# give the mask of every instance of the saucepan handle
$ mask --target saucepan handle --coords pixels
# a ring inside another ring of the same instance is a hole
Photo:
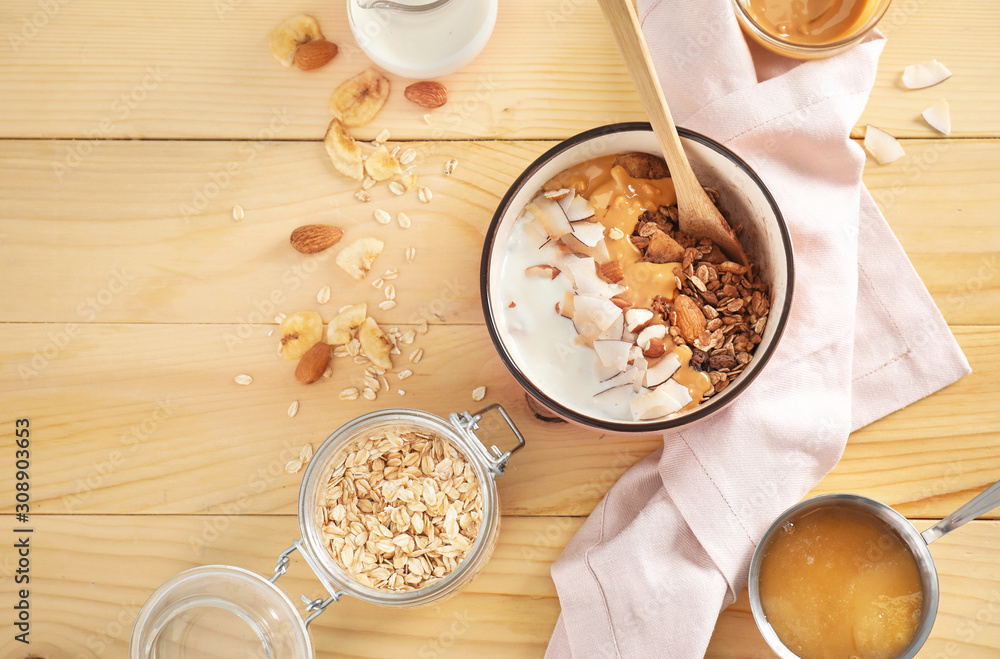
[[[1000,480],[961,507],[921,534],[924,540],[929,544],[966,523],[1000,506]]]

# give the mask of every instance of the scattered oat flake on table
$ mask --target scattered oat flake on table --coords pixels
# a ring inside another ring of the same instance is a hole
[[[405,256],[407,263],[412,263],[415,257],[416,251],[415,247],[410,246],[406,248]]]
[[[458,165],[458,159],[452,158],[447,160],[444,166],[443,172],[445,176],[449,176],[454,172]]]
[[[483,400],[486,394],[486,386],[479,386],[472,391],[472,399],[477,402]]]
[[[427,124],[431,124],[433,121],[433,115],[432,115],[428,113],[428,114],[423,115],[423,119]]]
[[[290,418],[294,418],[298,411],[299,407],[299,403],[297,400],[292,402],[287,411],[287,413]]]
[[[935,59],[918,64],[905,67],[902,77],[903,85],[910,89],[917,89],[929,87],[937,84],[949,78],[953,74],[941,63]]]
[[[286,464],[284,469],[287,474],[293,474],[298,473],[301,469],[303,465],[302,460],[295,459],[290,461]]]
[[[422,358],[424,351],[422,348],[418,348],[418,349],[411,353],[409,357],[409,361],[414,364],[419,363]]]
[[[427,334],[429,327],[428,329],[428,324],[426,320],[423,320],[418,328],[419,333],[422,334]]]
[[[943,135],[949,135],[951,131],[950,108],[948,103],[944,98],[937,103],[924,110],[921,115],[928,124]]]
[[[409,369],[405,369],[400,371],[397,376],[399,380],[403,380],[409,378],[414,373]]]
[[[379,144],[384,143],[389,140],[390,136],[389,130],[384,128],[379,133],[374,140]]]
[[[426,186],[419,186],[418,191],[418,199],[423,203],[429,203],[433,198],[433,194],[431,190]]]
[[[400,396],[404,396],[406,392],[405,391],[405,390],[400,389],[396,391]]]
[[[410,219],[404,212],[399,212],[397,217],[399,225],[402,229],[409,229],[412,223]]]
[[[360,393],[357,388],[352,387],[345,389],[340,392],[339,397],[342,400],[355,400],[359,397]]]
[[[388,311],[396,307],[397,303],[393,300],[384,300],[377,305],[380,310]]]
[[[371,189],[376,184],[376,180],[370,176],[366,176],[362,183],[362,190],[366,191]]]
[[[381,224],[385,225],[390,223],[392,218],[390,214],[386,211],[382,209],[376,209],[373,214],[375,220]]]
[[[274,322],[279,324],[288,316],[282,312],[280,312],[274,316]]]
[[[366,387],[361,395],[367,400],[372,401],[376,400],[377,396],[376,392],[370,387]]]
[[[398,271],[394,268],[389,268],[383,273],[382,278],[385,280],[395,280],[398,276]]]
[[[317,302],[320,304],[325,304],[329,302],[331,294],[331,290],[329,286],[324,286],[318,291],[317,298]]]
[[[381,277],[379,277],[372,281],[372,286],[377,289],[381,289],[384,285],[384,279]]]
[[[237,384],[242,385],[247,385],[252,384],[253,380],[251,376],[246,374],[240,374],[235,376],[234,380]]]
[[[314,453],[311,443],[306,443],[300,451],[299,458],[303,465],[308,464],[312,457]]]
[[[394,300],[396,296],[394,285],[390,284],[385,287],[384,293],[387,300]]]
[[[403,195],[406,191],[405,187],[397,181],[392,181],[389,185],[390,191],[395,195],[399,196]]]
[[[239,204],[235,204],[232,210],[232,216],[234,221],[239,222],[244,219],[244,210]]]
[[[866,135],[864,139],[864,146],[874,157],[881,164],[887,164],[893,162],[903,156],[905,152],[897,140],[887,133],[871,125],[866,125]]]
[[[413,148],[407,148],[399,157],[399,161],[401,165],[407,165],[411,163],[415,160],[417,153]]]

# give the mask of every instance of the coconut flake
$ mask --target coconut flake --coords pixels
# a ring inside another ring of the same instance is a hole
[[[604,239],[604,227],[600,222],[578,221],[572,224],[572,233],[576,238],[589,247],[596,247],[599,242]]]
[[[619,372],[624,372],[628,367],[629,352],[632,347],[630,343],[619,340],[594,340],[593,346],[599,358],[604,365]]]
[[[681,366],[679,359],[675,353],[668,353],[654,365],[647,368],[644,379],[644,386],[652,388],[662,384],[668,380]]]
[[[921,115],[928,124],[943,135],[949,135],[951,131],[950,109],[947,101],[944,99],[924,110]]]
[[[600,383],[608,388],[625,387],[631,389],[637,373],[638,369],[633,367],[626,371],[604,380]]]
[[[864,146],[880,164],[887,164],[892,162],[906,154],[897,140],[887,133],[871,125],[866,125],[866,135],[864,139]]]
[[[655,391],[645,391],[630,402],[630,410],[634,421],[654,419],[679,411],[683,406],[671,397],[668,392],[659,386]]]
[[[929,87],[937,84],[949,78],[952,74],[944,65],[935,59],[933,60],[905,67],[902,77],[903,84],[910,89],[917,89]]]
[[[659,390],[664,390],[673,399],[679,403],[681,407],[689,404],[692,400],[690,393],[687,387],[672,379],[671,378],[656,388]]]
[[[570,256],[563,261],[559,261],[561,265],[565,265],[574,282],[574,286],[579,294],[609,298],[625,291],[625,287],[617,284],[610,284],[598,277],[595,259],[590,257],[580,258]]]
[[[526,210],[534,215],[552,239],[557,239],[564,235],[572,232],[572,226],[559,204],[543,195],[538,196],[526,206]]]
[[[632,398],[634,393],[631,385],[623,385],[604,390],[594,395],[594,398],[599,400],[603,403],[615,407],[623,406],[628,403]]]
[[[600,333],[597,338],[600,340],[622,340],[624,333],[624,315],[619,315],[612,324],[612,325]]]
[[[564,198],[559,202],[565,213],[570,221],[574,222],[591,218],[595,215],[594,210],[586,199],[574,193],[571,197]]]
[[[607,298],[576,295],[573,302],[574,306],[573,322],[579,334],[586,337],[595,337],[612,325],[622,312],[616,305]]]

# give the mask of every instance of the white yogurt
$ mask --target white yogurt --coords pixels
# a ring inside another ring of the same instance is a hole
[[[555,312],[555,305],[564,303],[565,293],[573,289],[567,277],[562,274],[553,280],[524,274],[527,267],[536,265],[557,264],[568,257],[552,242],[538,248],[545,239],[536,231],[537,223],[522,217],[516,221],[506,245],[500,280],[506,327],[512,340],[506,342],[526,377],[535,382],[545,382],[545,392],[567,408],[579,410],[595,418],[608,421],[630,421],[628,402],[593,397],[608,387],[601,382],[609,375],[598,372],[599,362],[592,347],[577,344],[579,336],[571,320]]]

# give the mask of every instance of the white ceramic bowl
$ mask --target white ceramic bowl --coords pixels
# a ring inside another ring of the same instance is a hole
[[[793,283],[793,260],[791,242],[786,226],[771,195],[751,168],[728,149],[697,133],[679,128],[682,142],[700,183],[720,191],[719,205],[734,224],[744,224],[741,240],[752,262],[759,265],[762,278],[770,285],[771,313],[761,341],[750,364],[727,388],[690,411],[675,417],[636,422],[613,418],[571,402],[546,381],[546,366],[525,363],[514,345],[505,314],[500,282],[505,248],[517,218],[522,209],[550,178],[575,164],[604,155],[633,152],[643,152],[660,155],[659,147],[648,123],[622,123],[595,128],[570,138],[549,150],[530,165],[513,183],[497,209],[486,236],[481,272],[481,295],[487,326],[497,350],[508,369],[528,393],[561,417],[586,426],[612,432],[643,433],[673,429],[694,423],[716,413],[741,394],[766,365],[782,334],[791,302]]]

